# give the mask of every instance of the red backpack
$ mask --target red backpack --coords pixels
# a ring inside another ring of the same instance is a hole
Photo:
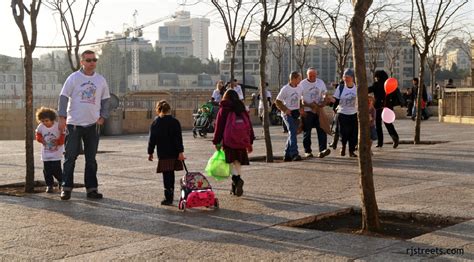
[[[247,115],[243,111],[239,116],[234,112],[229,112],[226,122],[223,138],[223,144],[233,149],[245,149],[251,145],[251,140],[250,136],[251,132],[251,126],[250,121]]]

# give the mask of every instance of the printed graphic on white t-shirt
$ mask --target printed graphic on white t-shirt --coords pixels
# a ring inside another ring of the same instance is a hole
[[[300,103],[302,94],[302,90],[300,86],[295,87],[291,87],[288,83],[280,91],[276,99],[282,101],[285,106],[290,110],[296,110],[300,108]],[[282,111],[282,115],[286,114]]]
[[[320,104],[323,102],[323,98],[327,91],[327,89],[324,83],[322,80],[317,78],[315,82],[310,82],[306,79],[305,79],[299,83],[302,89],[302,94],[305,104],[309,104],[314,103]],[[311,111],[311,107],[304,107],[305,112],[306,111]]]
[[[41,157],[42,161],[54,161],[61,160],[63,155],[64,149],[64,145],[57,145],[57,141],[61,135],[57,121],[52,126],[48,128],[42,124],[39,124],[36,130],[36,132],[42,135],[44,143],[42,146],[42,153]]]
[[[335,98],[339,99],[339,106],[338,113],[346,114],[347,115],[351,115],[357,113],[357,86],[355,85],[351,88],[346,87],[348,86],[344,86],[344,88],[339,98],[339,89],[336,89],[336,91],[334,95]]]
[[[95,104],[96,102],[96,92],[97,88],[95,84],[93,82],[89,81],[86,82],[80,85],[82,90],[81,93],[81,101],[79,102],[84,103]]]

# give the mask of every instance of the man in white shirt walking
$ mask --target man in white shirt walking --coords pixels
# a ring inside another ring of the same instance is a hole
[[[324,114],[325,98],[327,90],[325,83],[317,77],[318,71],[314,68],[310,67],[307,71],[307,78],[301,81],[300,85],[302,89],[302,96],[305,114],[302,118],[303,124],[303,144],[305,151],[305,157],[313,157],[311,146],[311,134],[313,127],[317,130],[319,149],[318,157],[322,158],[330,154],[332,152],[327,147],[327,133],[320,127],[319,114]]]
[[[301,156],[299,155],[297,143],[297,136],[298,120],[299,116],[303,113],[301,101],[302,92],[301,88],[299,84],[301,80],[301,76],[299,72],[293,71],[290,75],[288,84],[282,87],[276,99],[275,103],[277,107],[281,112],[282,117],[288,129],[288,138],[286,143],[284,161],[298,161],[302,160]]]

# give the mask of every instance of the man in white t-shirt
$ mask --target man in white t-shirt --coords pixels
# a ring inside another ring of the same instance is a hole
[[[67,79],[62,88],[59,100],[59,127],[62,131],[67,128],[67,134],[65,148],[65,159],[63,167],[63,180],[62,191],[60,196],[62,200],[66,200],[70,199],[74,183],[74,170],[76,158],[79,155],[81,140],[84,145],[85,165],[84,178],[87,194],[87,198],[96,199],[100,199],[104,196],[98,192],[97,169],[96,155],[99,142],[99,127],[103,125],[104,121],[109,115],[109,102],[110,96],[108,86],[104,77],[95,72],[97,60],[94,51],[86,50],[81,55],[81,69],[71,74]]]
[[[330,154],[332,152],[327,147],[327,133],[320,127],[319,114],[324,113],[324,106],[326,105],[325,98],[327,91],[326,85],[323,80],[317,78],[318,73],[316,69],[311,67],[307,71],[307,78],[301,81],[300,85],[302,89],[303,102],[305,114],[302,118],[303,124],[303,144],[305,151],[305,157],[313,157],[311,146],[311,134],[313,127],[317,130],[319,149],[318,157],[322,158]]]
[[[293,71],[289,77],[289,83],[282,87],[276,99],[275,103],[277,107],[281,112],[282,117],[288,129],[288,137],[285,149],[284,161],[299,161],[302,159],[298,152],[297,139],[297,130],[299,121],[298,119],[300,115],[304,113],[301,102],[302,90],[299,84],[301,80],[301,76],[299,72]]]

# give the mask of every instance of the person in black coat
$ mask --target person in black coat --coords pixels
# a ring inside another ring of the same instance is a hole
[[[429,118],[429,114],[427,110],[428,95],[426,86],[423,83],[422,88],[422,101],[421,106],[422,120],[426,120]],[[411,117],[414,122],[416,118],[417,109],[416,107],[417,99],[419,82],[419,78],[413,78],[413,86],[412,90],[413,96],[413,103],[414,103]]]
[[[385,92],[384,85],[385,81],[389,78],[387,74],[384,70],[377,70],[374,74],[374,83],[368,88],[368,93],[374,93],[375,102],[374,106],[376,110],[376,119],[377,143],[376,147],[383,147],[382,111],[386,107],[392,110],[394,106],[403,104],[400,100],[401,94],[398,88],[395,91],[388,95],[387,96]],[[399,143],[399,137],[397,131],[392,123],[384,123],[393,141],[393,148],[397,148]]]
[[[174,171],[183,170],[184,151],[181,128],[180,122],[170,114],[171,110],[170,106],[166,101],[162,100],[157,103],[156,108],[157,116],[151,125],[150,129],[148,145],[148,160],[153,162],[153,155],[156,147],[158,159],[157,173],[163,173],[164,192],[165,198],[161,203],[163,205],[172,205],[173,201],[174,192],[175,176]]]

